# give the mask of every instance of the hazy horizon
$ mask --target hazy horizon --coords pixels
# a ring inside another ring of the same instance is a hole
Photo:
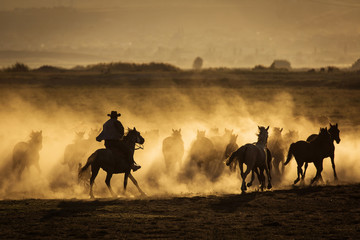
[[[48,64],[66,67],[85,64],[116,61],[141,63],[148,62],[166,62],[182,68],[191,68],[193,60],[198,56],[204,58],[204,67],[252,67],[259,64],[268,66],[276,59],[285,59],[291,62],[293,68],[309,67],[336,66],[342,67],[351,66],[360,56],[360,4],[353,0],[341,1],[334,0],[330,1],[314,0],[296,1],[275,0],[237,1],[165,1],[161,0],[149,1],[139,0],[130,2],[109,0],[100,2],[79,0],[47,1],[40,0],[14,1],[2,0],[0,7],[0,30],[2,34],[0,41],[0,67],[6,67],[17,61],[26,63],[32,67]]]

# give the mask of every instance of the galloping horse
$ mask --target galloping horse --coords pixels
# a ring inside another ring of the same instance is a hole
[[[33,130],[30,135],[30,140],[26,142],[20,142],[15,145],[13,151],[12,166],[12,170],[16,172],[17,172],[18,176],[20,177],[25,168],[29,168],[32,165],[34,165],[40,173],[41,171],[39,164],[39,152],[42,148],[42,131],[34,132]]]
[[[131,168],[126,158],[127,156],[124,154],[114,154],[111,150],[107,149],[97,149],[88,159],[86,165],[79,170],[79,179],[86,170],[90,165],[92,174],[90,180],[90,197],[94,199],[93,191],[93,187],[94,181],[101,167],[107,174],[105,182],[109,190],[113,197],[116,197],[116,195],[111,188],[110,181],[113,174],[121,173],[125,173],[124,180],[124,194],[127,186],[128,177],[132,181],[142,195],[146,195],[139,187],[137,182],[131,173]],[[136,144],[143,144],[145,140],[135,128],[133,129],[128,129],[128,133],[123,139],[123,143],[132,150],[132,154],[134,154]]]
[[[167,171],[174,171],[176,168],[176,164],[180,169],[182,161],[182,160],[184,153],[184,143],[182,139],[181,130],[182,129],[176,130],[172,129],[172,135],[164,139],[162,145],[162,150],[164,158]]]
[[[225,159],[229,158],[231,154],[239,148],[238,144],[236,143],[238,135],[232,134],[230,138],[230,142],[227,144],[223,157],[223,159]],[[230,171],[234,172],[236,169],[237,162],[235,161],[228,167],[230,167]]]
[[[339,144],[341,140],[339,136],[340,132],[340,131],[338,128],[338,124],[332,125],[330,122],[330,127],[328,131],[330,135],[332,140],[331,143],[326,145],[328,147],[324,148],[323,157],[324,158],[330,157],[334,174],[334,179],[336,182],[337,178],[337,175],[335,170],[334,153],[335,149],[334,142],[335,140],[337,144]],[[310,142],[315,140],[318,136],[317,134],[313,134],[309,136],[306,141]],[[305,164],[304,171],[302,178],[303,180],[305,177],[305,175],[308,165],[307,161]]]
[[[328,128],[320,128],[319,134],[314,140],[310,142],[304,141],[300,141],[291,144],[288,152],[287,159],[284,165],[287,165],[293,156],[294,156],[297,162],[298,167],[297,168],[297,172],[298,176],[294,183],[295,184],[300,180],[300,176],[305,177],[302,171],[302,167],[304,163],[309,162],[313,162],[317,170],[316,176],[311,180],[311,184],[320,179],[322,179],[321,174],[323,167],[323,163],[324,153],[329,149],[329,145],[333,144],[333,141],[327,129]]]
[[[283,128],[279,128],[275,127],[272,133],[269,138],[268,143],[267,145],[270,150],[273,157],[273,164],[275,172],[275,174],[279,176],[284,173],[285,150],[285,144],[282,135]],[[280,168],[280,163],[281,165],[281,171]]]
[[[236,159],[239,163],[240,170],[242,179],[242,184],[241,188],[242,192],[245,192],[247,188],[246,182],[246,178],[248,174],[252,171],[257,173],[260,184],[261,191],[265,186],[265,180],[264,169],[266,173],[268,178],[268,189],[272,188],[271,183],[270,166],[268,158],[269,151],[266,147],[268,136],[268,131],[269,127],[259,127],[258,141],[254,144],[246,144],[242,146],[236,151],[232,153],[226,164],[228,166]],[[243,170],[243,166],[244,162],[247,166],[245,173]],[[251,181],[253,181],[254,174]],[[252,185],[249,183],[248,187]]]

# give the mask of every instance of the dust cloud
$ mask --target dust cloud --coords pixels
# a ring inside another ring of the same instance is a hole
[[[241,182],[238,171],[232,172],[222,164],[225,160],[220,153],[215,161],[222,169],[216,178],[209,178],[205,172],[196,169],[190,178],[186,171],[191,157],[190,151],[199,131],[204,131],[205,137],[213,140],[215,150],[219,145],[214,139],[225,135],[225,129],[238,136],[236,142],[239,146],[257,141],[258,126],[270,126],[270,137],[274,127],[283,128],[284,134],[293,130],[297,131],[299,139],[306,139],[310,134],[318,133],[320,127],[325,127],[338,121],[340,130],[345,127],[339,119],[315,120],[297,113],[298,106],[292,94],[287,91],[279,91],[275,94],[259,89],[253,89],[246,92],[242,89],[208,88],[179,89],[163,88],[144,89],[124,88],[13,88],[3,89],[0,99],[1,106],[0,117],[1,160],[0,167],[0,199],[43,198],[89,198],[86,182],[78,182],[77,175],[78,162],[84,165],[92,152],[103,147],[103,143],[96,142],[94,137],[107,119],[107,115],[113,109],[123,114],[119,119],[126,129],[136,127],[145,139],[144,149],[135,151],[135,161],[143,167],[133,174],[142,189],[151,196],[240,193]],[[335,146],[335,158],[336,168],[340,182],[354,182],[360,180],[358,171],[360,166],[356,153],[360,142],[354,131],[341,131],[340,135],[341,143]],[[12,151],[17,142],[28,141],[31,131],[41,131],[43,137],[39,160],[40,172],[32,165],[19,176],[12,171]],[[173,169],[166,169],[161,141],[180,128],[185,152],[181,158],[181,164]],[[286,166],[284,175],[280,178],[273,173],[274,189],[290,187],[296,177],[296,163],[294,159]],[[105,184],[105,173],[101,170],[95,181],[94,191],[95,197],[110,197]],[[123,174],[114,174],[111,182],[113,189],[122,197]],[[329,159],[324,159],[323,179],[328,183],[333,183],[333,173]],[[71,168],[63,161],[67,147],[75,157],[75,163]],[[129,179],[127,197],[135,197],[139,194]],[[315,174],[314,165],[310,163],[306,179],[306,185]],[[291,142],[287,142],[286,155],[288,147]]]

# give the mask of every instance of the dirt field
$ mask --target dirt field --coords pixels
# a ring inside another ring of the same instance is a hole
[[[265,192],[255,192],[239,195],[233,195],[182,197],[154,197],[135,200],[111,199],[81,200],[76,199],[62,200],[42,200],[38,199],[16,200],[4,200],[0,202],[0,239],[85,239],[89,238],[104,239],[358,239],[360,232],[360,184],[348,185],[308,187],[301,189],[281,190]]]

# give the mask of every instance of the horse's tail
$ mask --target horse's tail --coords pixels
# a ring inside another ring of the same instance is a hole
[[[235,159],[239,159],[241,161],[245,158],[246,150],[247,150],[247,146],[243,146],[241,147],[230,155],[229,159],[226,161],[226,165],[229,166],[234,160]]]
[[[293,155],[293,149],[295,145],[293,144],[295,143],[292,143],[289,148],[287,158],[284,164],[284,166],[288,164],[290,161]]]
[[[79,168],[78,177],[78,179],[81,179],[82,178],[84,173],[92,163],[93,163],[97,156],[98,152],[99,151],[96,151],[92,154],[91,154],[87,161],[87,162],[84,167]]]

